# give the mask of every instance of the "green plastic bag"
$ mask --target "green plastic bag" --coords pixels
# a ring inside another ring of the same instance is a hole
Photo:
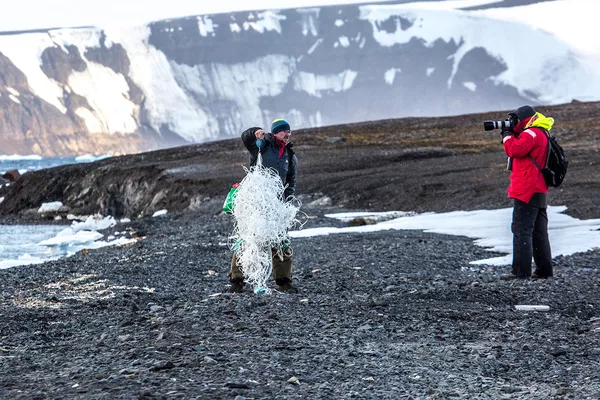
[[[223,211],[228,214],[232,214],[233,212],[234,204],[234,200],[237,193],[237,190],[239,186],[239,183],[237,183],[233,185],[228,194],[223,205]]]

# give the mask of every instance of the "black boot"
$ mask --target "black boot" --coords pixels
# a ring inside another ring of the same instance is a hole
[[[291,294],[298,293],[298,289],[293,285],[291,280],[288,278],[280,278],[276,280],[276,284],[278,285],[278,290],[282,292]]]
[[[516,280],[520,279],[522,280],[529,279],[529,276],[519,276],[513,273],[507,273],[509,274],[504,274],[500,276],[500,280],[506,280],[504,281],[512,280]]]
[[[552,278],[553,276],[552,274],[548,275],[547,274],[543,274],[540,272],[538,272],[537,270],[533,272],[531,278],[533,280],[545,279]]]
[[[245,282],[241,279],[235,279],[230,281],[231,283],[230,287],[225,291],[228,293],[240,293],[244,291]]]

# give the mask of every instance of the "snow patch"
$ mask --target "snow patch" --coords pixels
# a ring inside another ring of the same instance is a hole
[[[299,71],[293,78],[294,84],[294,89],[298,91],[304,91],[309,94],[316,97],[321,98],[324,93],[331,92],[341,92],[350,89],[357,75],[357,71],[345,70],[338,74],[326,75],[318,75],[311,73]]]
[[[477,89],[477,85],[473,82],[463,82],[463,86],[464,86],[468,89],[473,92]]]
[[[211,36],[215,36],[215,30],[218,26],[218,24],[215,24],[212,19],[208,16],[204,15],[206,16],[197,16],[199,31],[201,36],[206,37],[210,35]]]
[[[148,43],[150,30],[148,26],[118,29],[108,29],[104,32],[115,43],[121,44],[126,51],[130,60],[130,77],[143,92],[145,96],[145,109],[148,114],[149,123],[158,133],[165,126],[177,133],[185,139],[192,141],[200,141],[205,140],[210,136],[210,132],[218,132],[218,126],[215,117],[210,117],[201,109],[178,83],[173,74],[173,68],[177,68],[177,63],[172,65],[163,53]]]
[[[384,74],[384,78],[387,84],[392,85],[395,79],[395,77],[397,73],[401,73],[403,71],[399,68],[390,68],[392,69],[388,69]]]
[[[340,228],[327,227],[308,229],[290,232],[290,237],[307,237],[323,235],[347,233],[366,233],[384,230],[421,230],[425,232],[462,236],[473,238],[476,245],[484,247],[494,252],[506,253],[509,255],[470,262],[474,265],[509,265],[512,261],[512,233],[510,228],[513,209],[508,208],[493,210],[457,211],[442,213],[406,214],[398,218],[372,225]],[[549,234],[553,257],[564,256],[600,247],[600,219],[580,220],[564,214],[565,206],[548,206]],[[325,216],[346,221],[356,216],[365,215],[355,214],[330,214]],[[377,213],[366,213],[371,216]]]
[[[102,30],[98,28],[87,27],[85,28],[66,28],[48,31],[48,34],[54,43],[61,48],[64,52],[68,54],[67,46],[75,46],[78,50],[81,57],[85,60],[85,54],[88,48],[97,48],[101,47]]]
[[[103,126],[102,122],[100,120],[93,112],[88,109],[84,107],[79,107],[74,112],[77,116],[84,120],[87,128],[90,132],[102,132]]]
[[[30,88],[32,92],[43,100],[57,108],[61,113],[65,114],[67,110],[61,101],[63,94],[63,90],[57,82],[47,77],[41,69],[41,55],[46,48],[56,46],[47,33],[27,33],[27,34],[11,35],[0,35],[0,53],[4,54],[26,77]]]
[[[260,33],[264,33],[266,31],[275,31],[280,34],[282,33],[281,25],[280,21],[286,19],[286,15],[281,15],[274,11],[265,11],[257,13],[258,17],[257,20],[252,22],[248,21],[244,22],[243,25],[244,30],[249,31],[247,30],[252,29]]]
[[[319,38],[310,48],[307,52],[307,54],[312,54],[317,47],[322,43],[324,39],[323,38]]]
[[[302,22],[302,32],[303,36],[308,36],[309,32],[313,36],[318,36],[317,23],[318,17],[320,12],[320,8],[301,8],[296,10],[301,16]]]
[[[79,108],[76,112],[78,116],[82,117],[91,133],[132,133],[136,131],[138,126],[137,120],[140,108],[129,99],[129,87],[123,75],[103,65],[88,61],[87,68],[83,71],[73,71],[68,79],[68,84],[74,92],[86,98],[92,110],[88,113]]]
[[[189,66],[185,65],[172,64],[172,71],[174,78],[177,82],[183,82],[188,93],[192,93],[197,98],[204,98],[216,105],[221,101],[228,104],[235,116],[229,120],[222,121],[225,125],[225,129],[230,132],[239,132],[243,127],[244,121],[262,121],[265,116],[261,107],[261,97],[273,97],[279,95],[289,80],[296,67],[296,61],[292,58],[281,55],[269,55],[250,62],[231,64],[217,64]],[[215,139],[222,135],[222,129],[213,115],[206,114],[201,118],[189,119],[180,114],[175,116],[178,124],[190,123],[185,129],[175,130],[177,132],[190,132],[185,138],[191,141],[200,141],[210,138]],[[194,112],[204,112],[197,107],[193,106]],[[177,105],[173,104],[173,110],[178,112]]]
[[[14,96],[20,96],[20,93],[15,89],[11,87],[7,86],[6,85],[6,90],[11,94]]]
[[[399,44],[405,44],[415,37],[423,40],[426,46],[432,46],[438,40],[458,44],[457,50],[452,57],[453,65],[451,75],[448,80],[448,87],[451,87],[460,62],[467,53],[475,48],[482,48],[505,65],[507,69],[495,78],[494,83],[517,87],[521,96],[547,104],[553,104],[569,102],[574,98],[586,99],[596,97],[600,90],[600,80],[595,78],[600,66],[600,52],[597,46],[595,52],[599,57],[595,59],[586,59],[576,56],[569,46],[557,36],[516,21],[511,17],[492,21],[487,15],[496,15],[497,9],[489,10],[485,13],[452,9],[459,4],[467,4],[468,2],[434,2],[387,5],[388,4],[360,6],[360,18],[371,23],[375,40],[383,46],[389,47]],[[530,54],[531,49],[540,49],[534,64],[523,62],[522,54]],[[566,2],[548,2],[543,4],[555,11],[569,8]],[[381,23],[395,17],[396,29],[391,32],[381,28]],[[404,30],[401,28],[400,17],[413,23]],[[504,10],[511,16],[520,14],[513,6]],[[537,15],[528,12],[524,14],[528,16]],[[537,18],[545,23],[544,18]],[[502,37],[502,42],[496,39]],[[581,23],[575,19],[577,25]]]

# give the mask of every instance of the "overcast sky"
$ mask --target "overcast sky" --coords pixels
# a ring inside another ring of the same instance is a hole
[[[24,30],[55,27],[68,27],[94,25],[102,27],[110,25],[136,25],[157,20],[184,16],[256,9],[275,9],[332,4],[342,4],[368,2],[368,0],[255,0],[250,1],[234,0],[116,0],[20,0],[10,2],[10,6],[4,7],[0,13],[0,31]]]

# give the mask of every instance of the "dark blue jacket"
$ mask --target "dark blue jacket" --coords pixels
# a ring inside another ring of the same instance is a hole
[[[286,146],[282,157],[280,157],[280,149],[274,136],[270,133],[266,133],[263,137],[264,143],[261,149],[262,159],[262,165],[268,168],[272,168],[276,170],[281,178],[284,185],[287,186],[284,192],[285,199],[295,194],[296,181],[297,159],[295,154],[292,149],[293,143],[289,142]],[[256,127],[248,129],[242,133],[241,137],[244,144],[250,154],[249,166],[254,166],[257,160],[259,150],[256,144],[256,139],[255,132],[262,128]]]

